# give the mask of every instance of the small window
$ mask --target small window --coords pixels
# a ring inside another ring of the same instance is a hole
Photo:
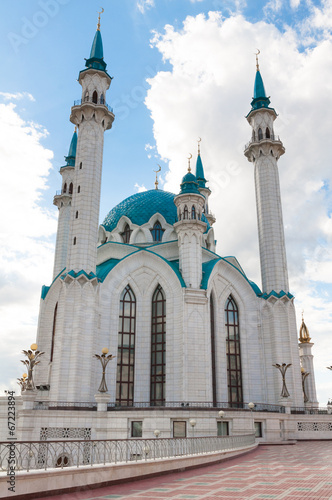
[[[141,421],[132,421],[131,424],[131,437],[136,438],[142,437],[142,426],[143,422]]]
[[[196,210],[194,205],[193,204],[191,211],[191,219],[196,219]]]
[[[85,102],[89,101],[89,94],[87,90],[85,93],[84,100]]]
[[[258,140],[262,140],[263,138],[263,134],[261,128],[259,128],[258,131]]]
[[[100,100],[100,104],[105,104],[105,101],[104,94],[101,94]]]
[[[186,205],[184,208],[184,213],[183,217],[184,219],[188,219],[188,208]]]
[[[181,438],[186,437],[186,422],[184,421],[174,421],[173,424],[173,437],[176,438]]]
[[[97,104],[98,99],[98,95],[96,89],[93,93],[92,98],[92,102],[96,104]]]
[[[73,241],[73,245],[76,245],[76,237],[74,237]]]
[[[80,169],[82,169],[82,162],[80,162],[79,170]]]
[[[78,219],[78,211],[76,211],[76,213],[75,218]]]
[[[152,230],[150,230],[152,235],[153,239],[154,242],[158,242],[162,241],[163,234],[164,230],[161,225],[159,221],[156,221],[156,222],[154,225]]]
[[[127,223],[124,228],[124,230],[121,234],[121,236],[123,240],[124,243],[129,243],[130,239],[131,233],[132,232],[129,225]]]
[[[67,189],[67,185],[65,182],[63,189],[63,193],[66,193]]]
[[[270,131],[268,127],[266,129],[266,138],[270,138]]]
[[[228,436],[229,434],[229,422],[225,421],[219,421],[221,422],[217,422],[217,435],[220,436]]]
[[[262,422],[254,422],[255,432],[255,437],[260,438],[263,436],[262,429]]]
[[[80,186],[78,186],[78,191],[76,192],[80,193]]]
[[[70,183],[69,188],[69,194],[73,194],[73,183]]]

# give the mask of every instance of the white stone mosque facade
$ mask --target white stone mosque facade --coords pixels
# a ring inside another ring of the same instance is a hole
[[[156,429],[165,437],[216,436],[222,434],[243,434],[255,428],[257,438],[264,441],[283,441],[289,439],[332,438],[331,416],[318,413],[311,340],[305,323],[297,330],[293,295],[289,287],[278,168],[278,159],[286,151],[273,126],[278,114],[270,105],[258,65],[254,85],[254,97],[247,117],[251,138],[244,153],[253,168],[256,196],[262,287],[251,281],[236,258],[218,255],[213,226],[218,223],[209,206],[210,189],[204,175],[203,160],[199,150],[195,170],[185,172],[177,194],[156,189],[134,194],[114,207],[99,226],[99,214],[104,135],[112,127],[115,117],[108,103],[112,79],[106,70],[99,24],[89,56],[78,80],[82,88],[82,97],[71,109],[70,120],[75,127],[66,163],[60,170],[62,185],[54,200],[59,212],[53,279],[51,285],[42,288],[36,343],[42,354],[33,370],[32,388],[27,388],[17,400],[18,410],[17,434],[20,440],[75,439],[120,439],[134,437],[153,437]],[[101,385],[102,361],[106,364],[104,386]],[[252,412],[247,408],[250,402],[255,404]]]

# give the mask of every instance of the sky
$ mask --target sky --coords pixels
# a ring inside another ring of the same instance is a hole
[[[290,288],[294,295],[299,329],[302,311],[312,339],[318,399],[323,407],[332,396],[332,372],[325,368],[332,365],[332,217],[332,139],[332,0],[104,0],[101,27],[107,71],[114,77],[107,99],[116,117],[112,128],[105,136],[100,223],[115,205],[137,191],[154,188],[155,170],[161,164],[160,188],[177,193],[191,153],[195,159],[200,136],[203,164],[211,192],[210,207],[216,218],[217,253],[222,256],[235,255],[249,278],[261,287],[253,167],[243,155],[244,146],[251,139],[251,129],[245,118],[250,109],[255,75],[255,51],[260,50],[259,63],[267,94],[278,114],[274,130],[284,143],[286,153],[279,161],[279,166]],[[2,68],[0,75],[0,157],[2,189],[0,200],[0,323],[1,327],[0,390],[17,389],[16,378],[22,376],[21,354],[36,338],[41,286],[51,284],[57,223],[57,209],[52,203],[55,192],[61,188],[60,167],[64,165],[74,127],[69,121],[70,107],[82,94],[76,78],[89,56],[101,3],[94,0],[12,0],[0,3],[0,49]]]

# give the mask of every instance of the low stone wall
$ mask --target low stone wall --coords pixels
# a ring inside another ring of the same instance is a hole
[[[157,475],[198,467],[215,463],[248,453],[256,449],[258,445],[254,444],[233,451],[206,453],[198,455],[135,462],[131,463],[124,463],[75,467],[69,467],[62,469],[51,469],[44,471],[17,472],[15,476],[15,491],[8,491],[7,476],[4,472],[0,476],[0,498],[12,498],[16,500],[26,500],[39,498],[48,495],[95,488],[121,482]]]

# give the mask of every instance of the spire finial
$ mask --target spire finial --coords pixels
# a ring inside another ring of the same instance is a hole
[[[97,13],[99,14],[98,17],[97,31],[100,31],[100,15],[104,12],[104,8],[100,8],[103,9],[99,12]]]
[[[191,170],[190,161],[192,157],[192,155],[190,152],[190,156],[188,158],[188,172],[191,173]]]
[[[159,169],[156,171],[155,169],[154,171],[156,174],[155,185],[155,189],[158,190],[158,175],[157,175],[161,170],[161,166],[158,164]]]
[[[78,132],[77,131],[77,126],[75,125],[74,133]]]
[[[256,56],[256,70],[259,71],[259,67],[258,56],[260,54],[260,50],[258,49],[255,50],[259,51],[255,54]]]
[[[197,140],[198,144],[198,155],[200,155],[200,143],[202,139],[199,137],[198,142]]]

